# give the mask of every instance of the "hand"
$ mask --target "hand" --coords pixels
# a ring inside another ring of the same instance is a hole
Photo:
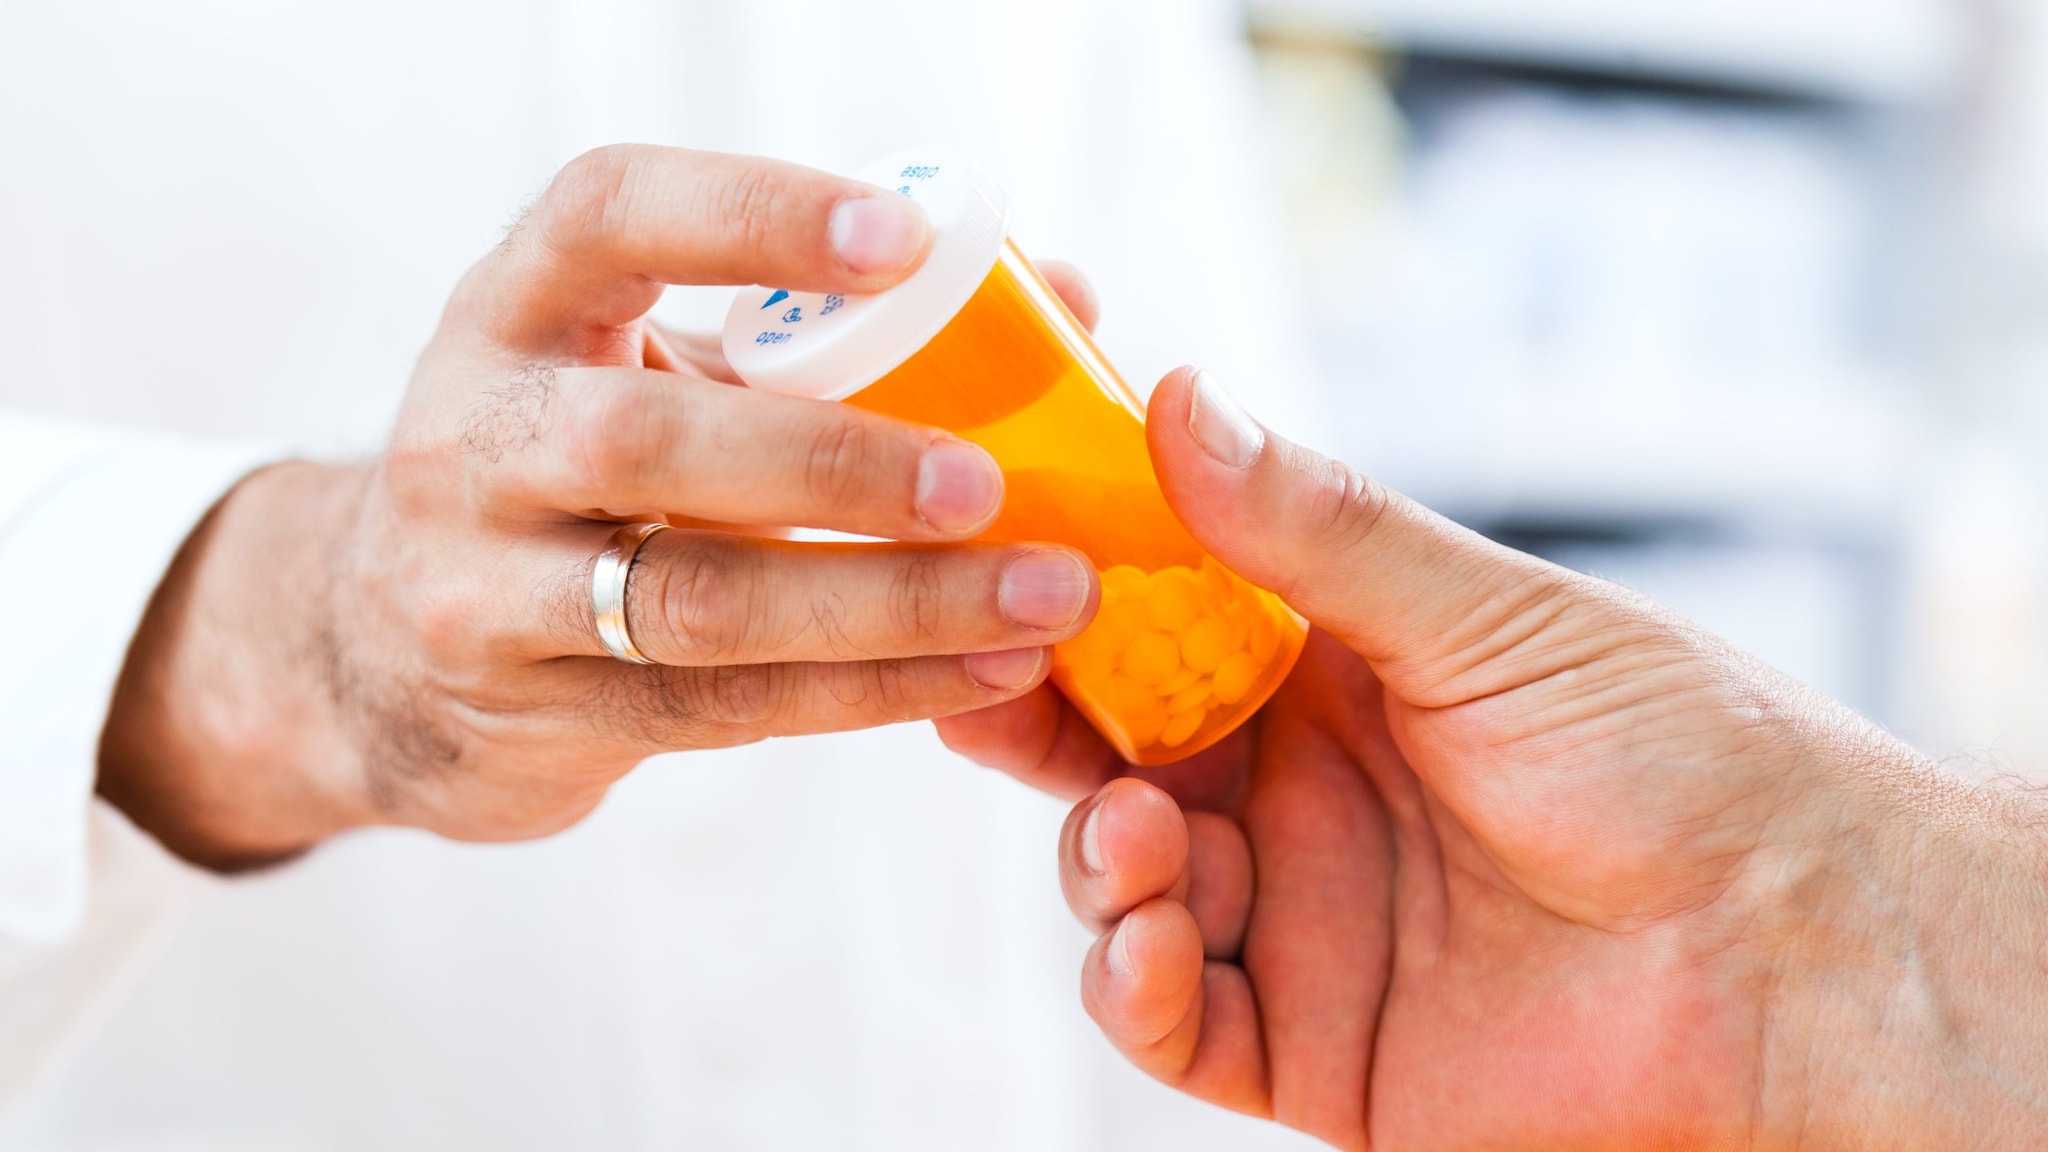
[[[1073,911],[1100,936],[1084,963],[1083,1001],[1112,1041],[1145,1071],[1198,1097],[1289,1124],[1345,1148],[2033,1147],[2048,1133],[2044,920],[2039,803],[1952,780],[1868,724],[1631,593],[1491,544],[1342,467],[1265,433],[1211,385],[1177,373],[1151,399],[1150,447],[1173,508],[1226,565],[1285,596],[1318,626],[1298,669],[1251,725],[1202,757],[1164,769],[1131,771],[1048,689],[939,726],[952,747],[1060,792],[1087,793],[1061,837],[1061,878]]]
[[[873,292],[897,282],[923,259],[929,225],[916,205],[887,191],[781,163],[649,147],[613,147],[582,156],[558,176],[536,209],[462,280],[418,368],[384,457],[361,467],[284,464],[246,479],[187,544],[137,639],[104,736],[100,791],[181,854],[221,868],[283,858],[345,828],[375,823],[416,825],[458,839],[539,837],[579,820],[636,763],[651,754],[939,716],[1008,699],[1044,678],[1048,644],[1073,634],[1093,610],[1094,575],[1079,555],[1052,547],[959,545],[997,515],[1002,475],[985,451],[934,429],[898,424],[852,408],[735,388],[713,341],[675,337],[643,318],[668,283],[775,283],[812,291]],[[619,521],[665,517],[681,526],[647,541],[629,580],[628,621],[636,644],[661,667],[628,666],[604,656],[593,624],[588,573]],[[730,525],[800,525],[889,538],[897,544],[798,543]],[[1093,314],[1086,289],[1070,271],[1053,271],[1077,311]]]

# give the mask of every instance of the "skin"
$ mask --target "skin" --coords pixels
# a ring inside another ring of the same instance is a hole
[[[1061,835],[1061,880],[1074,913],[1100,935],[1083,964],[1082,999],[1109,1039],[1150,1075],[1202,1099],[1284,1123],[1345,1149],[2010,1148],[2038,1146],[2048,1127],[2048,909],[2039,800],[1958,781],[1847,711],[1632,593],[1488,543],[1346,468],[1243,422],[1219,459],[1206,449],[1235,407],[1183,370],[1155,391],[1148,426],[1154,461],[1174,509],[1220,560],[1285,596],[1317,626],[1302,662],[1267,707],[1233,739],[1179,766],[1129,770],[1050,688],[939,725],[953,748],[1063,794],[1083,796]]]
[[[223,871],[277,862],[349,828],[394,823],[471,841],[541,837],[582,819],[626,771],[651,754],[946,715],[1010,699],[1043,680],[1047,645],[1075,633],[1093,613],[1094,576],[1080,556],[1054,547],[963,545],[1000,509],[1001,473],[983,451],[936,430],[897,423],[847,407],[737,388],[713,341],[665,332],[645,319],[665,284],[775,283],[812,291],[874,292],[898,281],[921,263],[930,228],[917,207],[890,192],[788,164],[629,145],[595,151],[565,167],[530,215],[464,277],[420,361],[384,455],[360,465],[281,464],[245,479],[188,540],[135,638],[104,732],[98,791],[185,858]],[[629,667],[602,654],[589,605],[589,570],[619,522],[664,517],[680,527],[649,539],[630,575],[627,614],[634,641],[660,666]],[[886,538],[897,544],[796,543],[748,525],[808,526]],[[1082,319],[1093,322],[1093,297],[1070,269],[1046,270]]]

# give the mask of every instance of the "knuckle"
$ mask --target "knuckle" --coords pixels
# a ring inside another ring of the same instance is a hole
[[[464,483],[466,478],[461,458],[447,450],[444,442],[394,435],[383,457],[375,465],[383,493],[393,514],[402,523],[431,523],[447,515],[450,486]]]
[[[640,742],[664,748],[696,748],[712,746],[718,742],[711,722],[698,711],[693,683],[697,669],[651,666],[621,669],[597,682],[585,714],[593,732],[607,739]]]
[[[745,730],[757,728],[767,723],[778,713],[785,677],[777,673],[776,666],[722,666],[697,669],[689,680],[690,710],[704,721],[723,727]]]
[[[899,634],[921,643],[934,640],[940,632],[944,616],[944,592],[940,557],[934,554],[920,553],[906,556],[892,581],[889,600],[891,622]]]
[[[1317,488],[1316,495],[1307,510],[1311,532],[1318,543],[1340,552],[1356,549],[1367,543],[1392,509],[1394,496],[1384,485],[1351,468],[1331,462],[1331,476]]]
[[[865,650],[849,634],[846,625],[847,607],[844,595],[835,591],[816,598],[811,605],[812,632],[834,658],[845,659],[864,654]]]
[[[457,593],[443,593],[431,590],[416,598],[409,613],[412,630],[429,662],[436,668],[459,668],[472,662],[478,652],[497,647],[491,630],[473,609],[473,598]]]
[[[884,660],[867,663],[862,670],[863,706],[874,717],[891,721],[914,719],[914,703],[917,698],[916,682],[909,665],[904,661]]]
[[[661,563],[637,565],[634,575],[645,579],[641,594],[654,607],[654,614],[683,664],[728,665],[741,657],[747,649],[759,615],[760,562],[758,554],[714,533],[687,537],[685,546],[667,555]]]
[[[812,435],[804,451],[804,480],[807,496],[818,507],[829,512],[844,512],[855,506],[860,499],[876,448],[871,430],[862,420],[850,419],[832,419]]]
[[[558,385],[556,369],[543,363],[524,365],[499,384],[478,396],[467,411],[458,436],[458,447],[463,454],[478,457],[488,464],[500,463],[508,453],[517,452],[544,438],[551,424]]]
[[[456,283],[442,311],[440,326],[443,332],[456,328],[466,319],[486,315],[495,290],[496,268],[492,258],[486,258],[469,268]],[[524,221],[533,214],[530,207],[523,210],[519,219],[500,246],[500,251],[511,246],[515,238],[525,227]]]
[[[902,660],[878,660],[871,665],[875,691],[870,701],[879,714],[892,719],[915,719],[918,715],[918,677],[911,673],[911,666]]]
[[[764,164],[750,163],[741,165],[713,186],[709,212],[739,251],[754,252],[769,250],[777,238],[777,220],[786,189],[784,179]]]
[[[651,488],[661,459],[677,450],[689,424],[674,398],[653,387],[630,383],[587,390],[576,406],[567,448],[569,472],[585,491],[605,494],[622,503],[629,503]]]
[[[462,549],[480,544],[484,538],[468,531],[425,548],[406,538],[413,533],[411,525],[392,525],[390,532],[378,532],[374,545],[383,555],[374,574],[352,564],[343,575],[349,586],[348,614],[382,617],[388,629],[396,629],[413,670],[420,675],[460,675],[487,665],[509,640],[516,638],[516,627],[502,610],[488,569],[448,565],[443,548]]]
[[[838,717],[831,726],[870,725],[925,719],[932,714],[927,680],[920,674],[918,661],[886,659],[832,666],[821,683],[822,694],[831,698],[827,706]],[[806,702],[797,699],[792,705],[800,706]]]
[[[575,251],[601,242],[616,230],[618,221],[623,217],[640,148],[632,145],[609,145],[590,150],[570,161],[557,174],[542,199],[538,214],[539,237],[548,247]]]

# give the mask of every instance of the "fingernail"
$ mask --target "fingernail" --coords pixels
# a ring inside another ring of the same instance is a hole
[[[854,196],[839,202],[831,213],[829,228],[830,243],[841,260],[853,271],[865,274],[886,273],[903,268],[922,253],[930,226],[923,210],[907,197],[884,193]]]
[[[1021,649],[971,654],[964,657],[965,671],[979,686],[998,691],[1009,691],[1029,685],[1037,677],[1044,659],[1044,649],[1038,648]]]
[[[1081,861],[1088,871],[1096,875],[1105,875],[1107,870],[1100,839],[1100,826],[1101,804],[1097,803],[1086,816],[1078,836]]]
[[[999,589],[999,606],[1007,619],[1020,626],[1049,630],[1061,630],[1072,624],[1086,607],[1092,585],[1092,575],[1078,557],[1062,550],[1040,549],[1023,553],[1009,563],[1003,574]]]
[[[915,496],[917,514],[932,528],[943,533],[965,533],[981,527],[994,517],[1002,502],[1004,483],[1000,468],[989,453],[971,442],[943,437],[929,444],[920,461]]]
[[[1105,950],[1105,961],[1112,974],[1128,976],[1135,974],[1135,966],[1129,953],[1128,934],[1130,930],[1131,918],[1127,916],[1119,925],[1112,936]]]
[[[1205,372],[1197,372],[1194,377],[1188,420],[1190,433],[1212,458],[1231,468],[1247,468],[1260,454],[1264,441],[1263,429]]]

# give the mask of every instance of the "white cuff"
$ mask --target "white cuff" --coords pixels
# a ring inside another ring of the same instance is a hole
[[[226,883],[181,861],[105,802],[93,801],[83,822],[89,846],[88,868],[92,878],[90,903],[74,930],[62,940],[38,942],[0,936],[0,1064],[0,1130],[9,1114],[24,1106],[64,1066],[151,965],[195,898]]]
[[[26,942],[59,940],[79,930],[87,898],[89,827],[99,741],[113,690],[134,633],[165,571],[194,526],[241,477],[277,456],[275,450],[249,445],[200,445],[161,435],[115,432],[10,415],[0,421],[0,937]]]

